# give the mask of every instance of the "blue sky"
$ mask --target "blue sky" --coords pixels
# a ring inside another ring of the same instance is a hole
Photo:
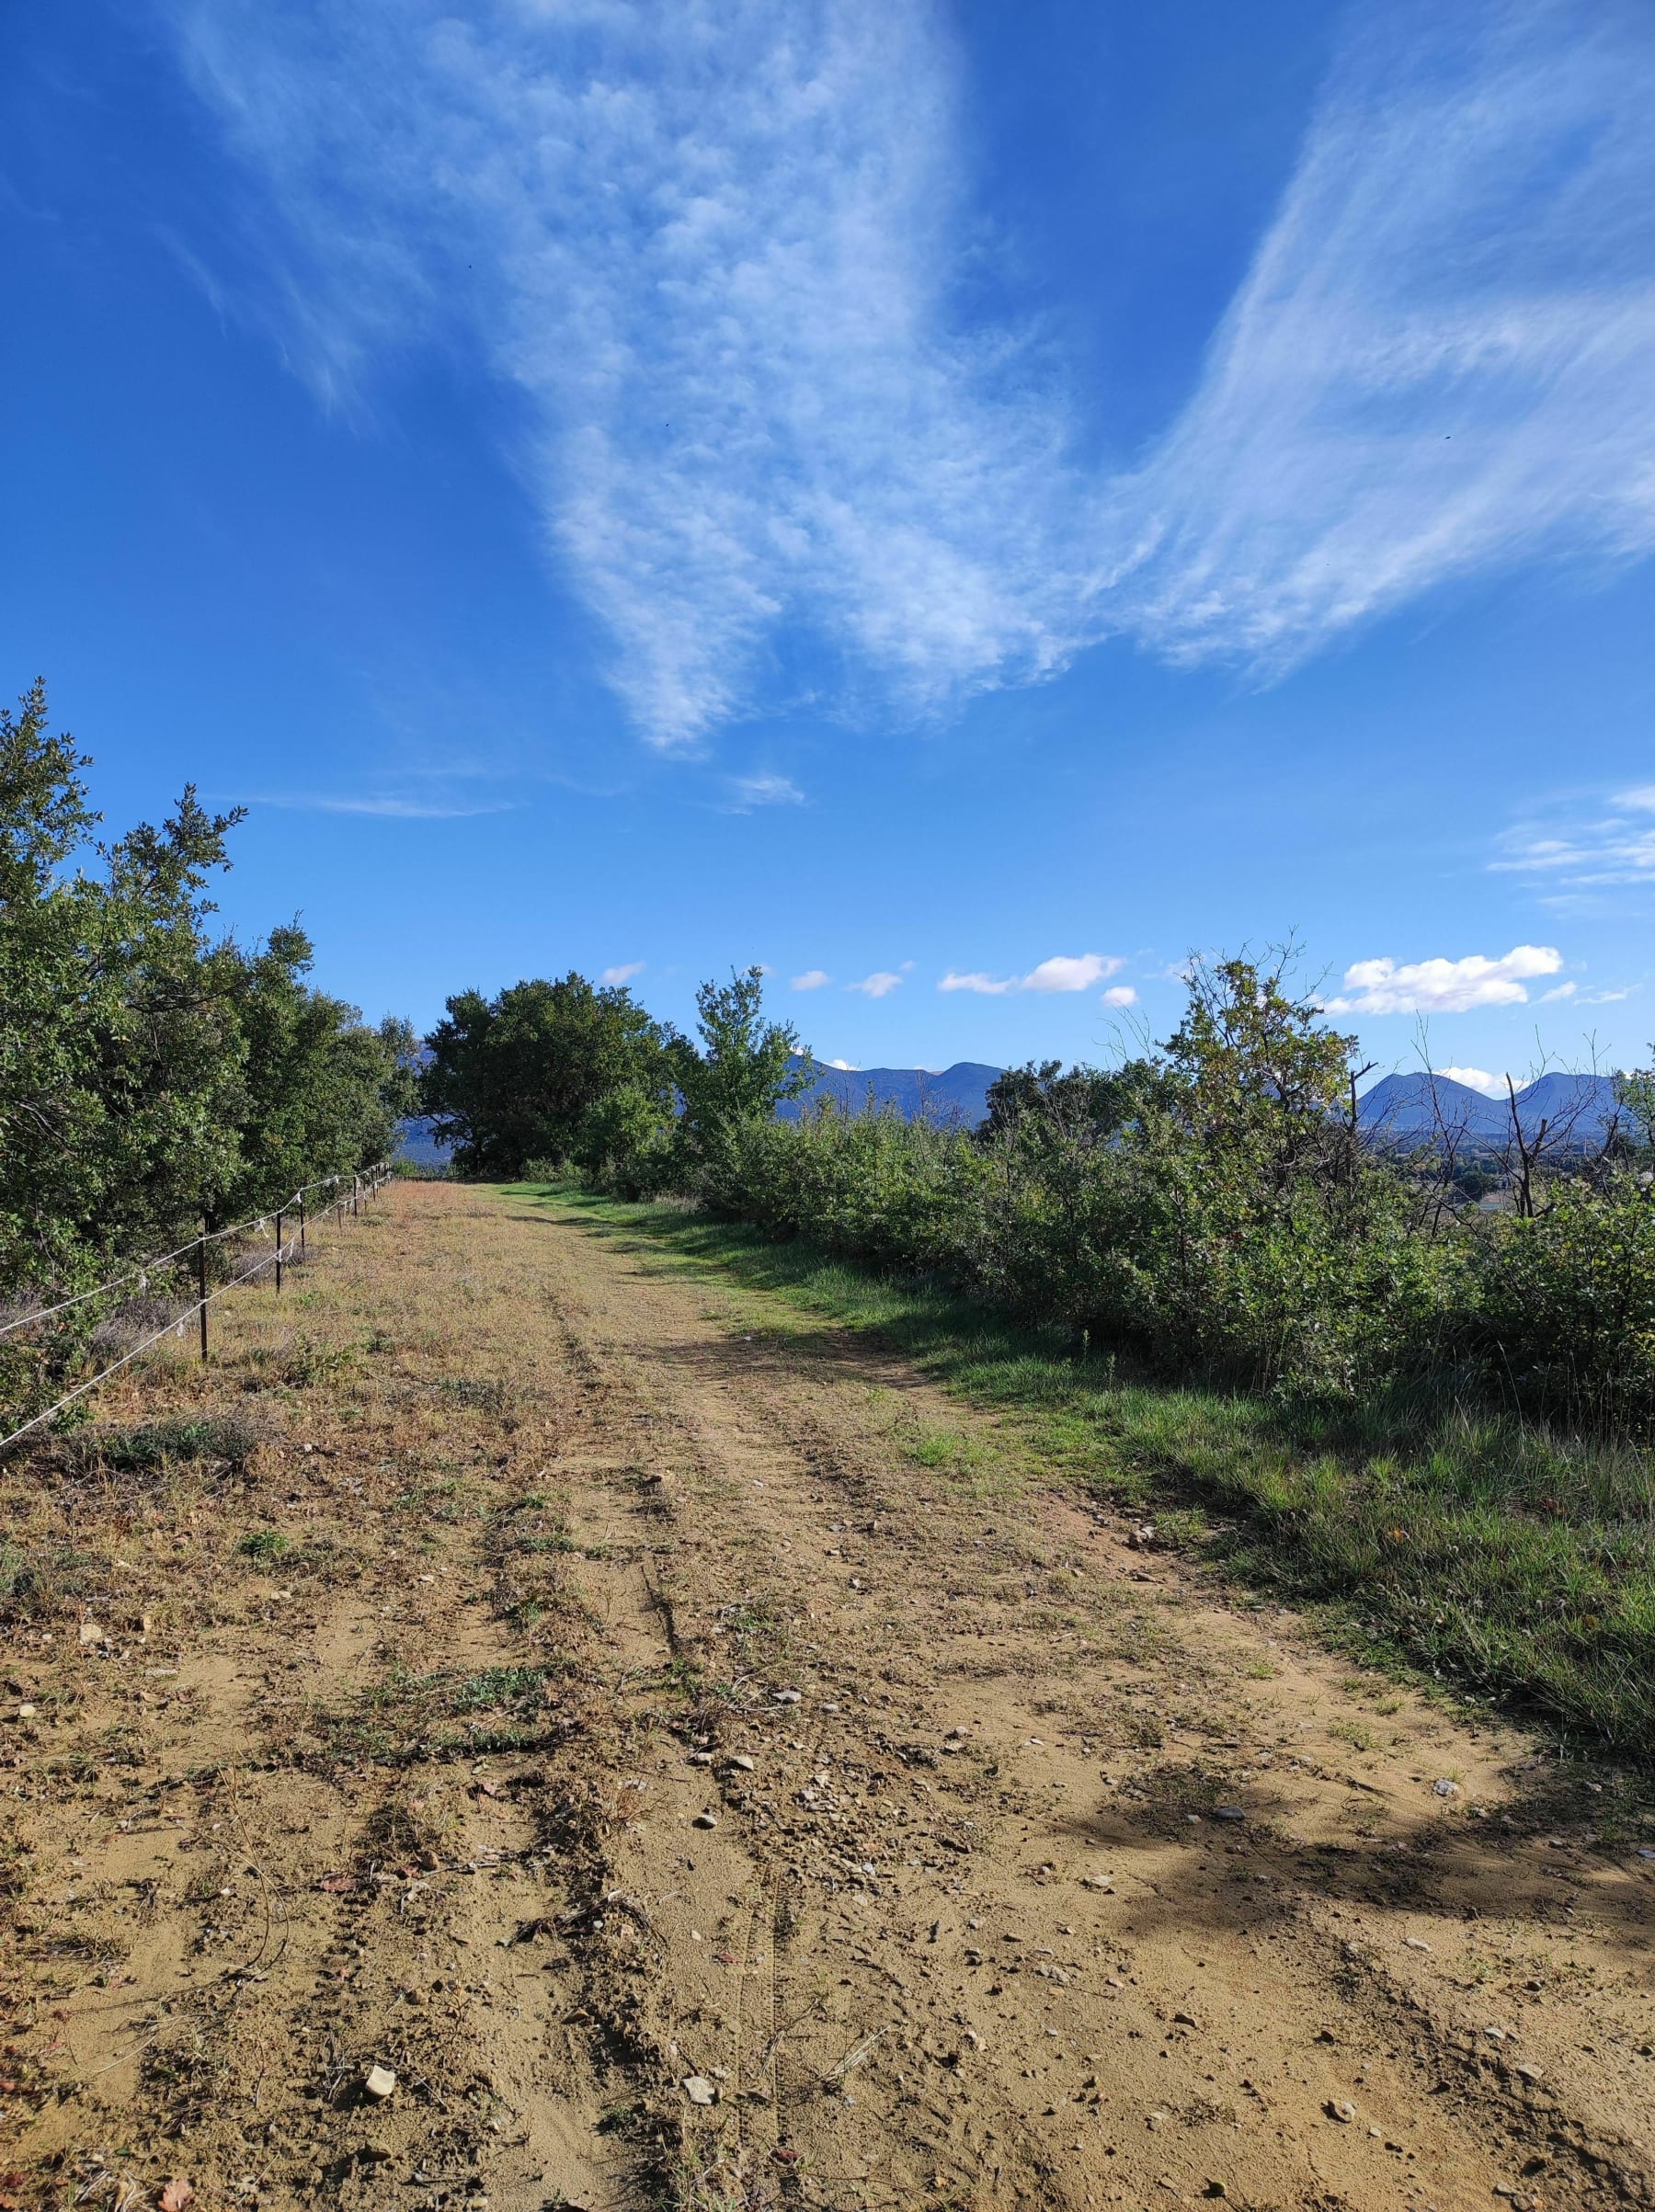
[[[651,1007],[685,1021],[697,978],[758,959],[816,1051],[857,1065],[1106,1056],[1134,1022],[1169,1031],[1187,952],[1302,940],[1308,971],[1378,1064],[1463,1069],[1639,1061],[1655,1023],[1655,23],[1635,0],[1400,0],[1389,6],[966,0],[480,0],[452,15],[429,0],[85,0],[74,10],[13,11],[0,97],[0,191],[14,316],[1,367],[7,512],[0,613],[9,690],[43,672],[113,825],[161,810],[184,779],[250,807],[222,908],[245,937],[302,912],[329,988],[428,1023],[451,990],[574,967],[627,975]]]

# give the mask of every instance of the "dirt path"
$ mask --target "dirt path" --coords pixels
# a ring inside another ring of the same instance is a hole
[[[209,1455],[138,1478],[93,1457],[36,1468],[23,1543],[43,1560],[79,1556],[85,1594],[14,1609],[6,1644],[18,1939],[7,1986],[13,2203],[146,2202],[175,2174],[207,2203],[627,2207],[1140,2206],[1204,2197],[1260,2207],[1603,2206],[1655,2199],[1654,1860],[1614,1847],[1528,1742],[1328,1659],[1288,1616],[1238,1602],[1065,1495],[1018,1484],[995,1431],[859,1340],[669,1270],[644,1246],[551,1209],[441,1187],[411,1187],[318,1259],[285,1308],[247,1298],[220,1367],[150,1375],[107,1421],[250,1405],[268,1427],[239,1469]],[[382,2104],[363,2088],[375,2062],[398,2077]]]

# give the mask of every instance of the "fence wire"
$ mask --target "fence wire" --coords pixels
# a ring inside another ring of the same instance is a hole
[[[390,1163],[383,1161],[354,1178],[349,1190],[342,1190],[343,1177],[325,1178],[301,1188],[277,1206],[236,1225],[199,1236],[169,1253],[140,1263],[106,1283],[0,1327],[0,1338],[48,1319],[130,1284],[146,1286],[149,1275],[195,1255],[202,1268],[202,1289],[193,1301],[116,1360],[0,1440],[0,1454],[92,1391],[166,1337],[183,1335],[191,1320],[200,1319],[205,1357],[205,1318],[208,1309],[226,1294],[287,1264],[300,1246],[312,1218],[319,1219],[353,1200],[371,1198],[391,1180]],[[281,1225],[292,1214],[300,1214],[299,1226],[289,1236],[279,1235],[271,1252],[210,1290],[205,1287],[204,1264],[207,1249],[238,1236],[262,1233],[272,1221]],[[312,1192],[331,1192],[316,1216],[307,1216],[300,1210]]]

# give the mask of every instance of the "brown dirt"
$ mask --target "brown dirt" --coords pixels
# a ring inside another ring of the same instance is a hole
[[[1207,2197],[1256,2207],[1595,2206],[1655,2201],[1654,1871],[1531,1740],[1328,1656],[1296,1619],[1233,1592],[1020,1466],[1015,1442],[860,1339],[668,1267],[639,1242],[554,1210],[448,1186],[405,1186],[324,1244],[284,1294],[238,1293],[212,1366],[165,1362],[108,1395],[100,1431],[182,1412],[251,1412],[263,1436],[242,1469],[211,1456],[125,1474],[81,1446],[12,1464],[3,1502],[27,1576],[6,1628],[0,1742],[11,1820],[0,2205],[154,2204],[176,2177],[200,2205],[634,2207],[1136,2206]],[[397,2075],[382,2104],[362,2086],[376,2062]]]

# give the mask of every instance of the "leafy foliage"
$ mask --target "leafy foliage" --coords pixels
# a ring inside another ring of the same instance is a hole
[[[1353,1403],[1398,1388],[1467,1394],[1583,1427],[1655,1427],[1655,1192],[1628,1139],[1586,1171],[1551,1177],[1530,1213],[1478,1211],[1426,1164],[1387,1157],[1362,1141],[1355,1116],[1353,1041],[1329,1027],[1285,966],[1239,959],[1192,964],[1184,1020],[1161,1051],[1106,1070],[1035,1064],[1000,1077],[976,1135],[878,1112],[852,1117],[828,1102],[795,1123],[777,1121],[773,1105],[793,1081],[793,1032],[764,1023],[759,972],[702,989],[703,1055],[679,1048],[685,1113],[670,1146],[656,1139],[648,1174],[611,1157],[608,1185],[630,1196],[673,1186],[722,1214],[904,1277],[928,1277],[1078,1340],[1119,1345],[1166,1372],[1195,1372],[1291,1398]],[[1635,1132],[1645,1077],[1626,1079],[1625,1127]]]
[[[203,1220],[219,1224],[272,1205],[302,1181],[356,1169],[386,1154],[396,1118],[410,1102],[413,1037],[405,1023],[367,1028],[355,1009],[305,984],[312,947],[296,927],[278,930],[256,952],[211,935],[208,885],[242,813],[209,814],[189,786],[160,828],[143,823],[112,844],[99,842],[83,777],[89,761],[48,725],[45,687],[37,681],[14,713],[0,710],[0,1296],[29,1302],[86,1287],[120,1264],[184,1242]],[[0,1353],[0,1407],[29,1404],[79,1349],[78,1330],[99,1321],[92,1310],[46,1342],[8,1339]]]
[[[644,1145],[646,1125],[659,1128],[669,1116],[674,1076],[674,1032],[653,1020],[625,988],[595,986],[573,971],[560,981],[522,981],[489,999],[473,989],[448,999],[445,1019],[429,1036],[422,1094],[439,1141],[454,1145],[455,1166],[463,1173],[508,1177],[521,1174],[531,1162],[600,1165],[617,1141]],[[616,1122],[616,1102],[623,1094],[629,1102]]]

